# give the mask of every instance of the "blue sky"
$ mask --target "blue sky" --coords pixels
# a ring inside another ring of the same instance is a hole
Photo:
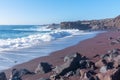
[[[80,20],[97,19],[108,18],[117,17],[115,16],[120,15],[120,0],[0,0],[0,24],[8,24],[6,25],[15,24],[41,24],[58,23],[64,21],[71,21]]]

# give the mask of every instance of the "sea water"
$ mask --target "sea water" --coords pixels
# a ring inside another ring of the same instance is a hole
[[[51,52],[63,49],[70,46],[77,44],[80,41],[90,38],[94,37],[98,32],[89,32],[81,31],[76,29],[68,30],[70,29],[65,30],[57,28],[58,29],[51,29],[46,26],[30,25],[1,25],[0,28],[0,70],[6,69],[11,67],[17,64],[19,64],[30,60],[39,57],[49,55]]]

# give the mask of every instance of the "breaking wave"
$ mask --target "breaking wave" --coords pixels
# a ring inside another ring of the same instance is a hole
[[[83,31],[75,30],[77,29],[69,30],[62,30],[58,29],[56,30],[52,30],[49,32],[45,33],[35,34],[24,37],[12,39],[13,38],[5,39],[0,39],[0,44],[1,42],[0,47],[0,51],[12,50],[17,49],[25,48],[34,46],[35,45],[39,45],[43,43],[51,41],[62,38],[69,37],[75,35],[79,35],[86,34],[86,32],[84,33]]]

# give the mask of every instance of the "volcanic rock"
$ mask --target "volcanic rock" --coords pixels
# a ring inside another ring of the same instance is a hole
[[[64,75],[69,72],[71,71],[75,71],[76,70],[80,67],[79,62],[81,59],[82,59],[80,54],[76,53],[76,54],[69,56],[71,57],[66,58],[65,63],[62,65],[58,66],[57,65],[55,69],[53,69],[53,71],[60,75]]]
[[[120,80],[120,67],[112,76],[112,80]]]
[[[52,69],[51,65],[49,63],[45,62],[41,62],[35,70],[35,73],[41,73],[42,74],[50,72]]]
[[[13,69],[12,72],[11,79],[9,80],[22,80],[22,76],[29,74],[33,74],[35,73],[28,71],[30,70],[24,69],[19,69],[21,70]]]
[[[0,72],[0,80],[7,80],[6,76],[4,72]]]

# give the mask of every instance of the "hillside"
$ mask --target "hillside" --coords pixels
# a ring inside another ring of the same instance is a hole
[[[75,29],[86,30],[89,29],[96,30],[100,29],[98,30],[112,29],[116,29],[120,28],[120,15],[114,18],[105,19],[97,20],[87,20],[81,21],[67,22],[61,22],[60,25],[62,29]]]

